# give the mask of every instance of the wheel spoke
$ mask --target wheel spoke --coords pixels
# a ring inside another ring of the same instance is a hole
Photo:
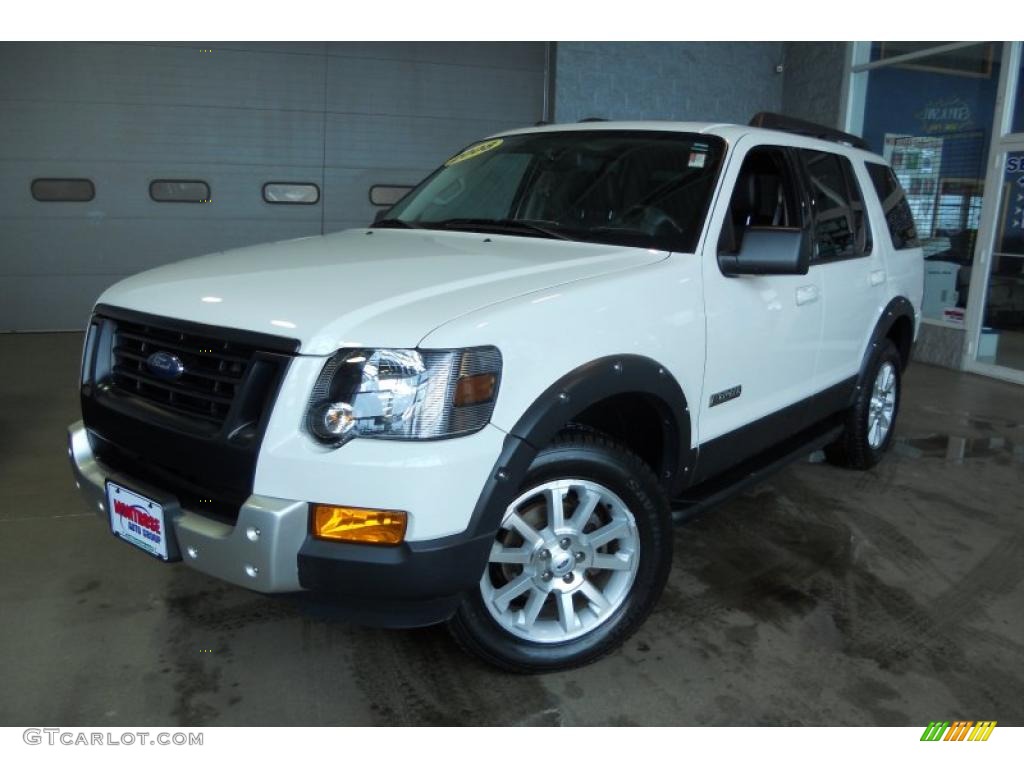
[[[548,511],[548,527],[552,529],[559,529],[565,526],[564,509],[564,501],[565,491],[560,488],[548,488],[545,493],[546,504]]]
[[[525,565],[529,563],[532,555],[532,548],[524,547],[513,548],[504,546],[499,542],[495,541],[492,545],[489,562],[493,563]]]
[[[616,519],[602,527],[588,534],[587,535],[587,541],[592,547],[597,548],[602,546],[624,534],[629,529],[626,521],[622,519]]]
[[[579,589],[588,599],[591,607],[595,614],[600,614],[607,610],[611,605],[604,595],[602,591],[589,580],[585,580]]]
[[[600,500],[600,495],[592,491],[588,490],[579,501],[578,505],[568,523],[570,527],[581,532],[590,518],[593,514]]]
[[[542,538],[538,531],[535,529],[515,511],[511,511],[507,513],[504,524],[505,526],[519,533],[526,542],[530,545],[536,545],[542,543]]]
[[[528,629],[533,626],[549,594],[534,586],[520,615],[520,622],[523,627]]]
[[[507,611],[510,602],[522,594],[530,588],[532,584],[532,575],[524,572],[503,586],[494,593],[493,599],[496,606],[502,612]]]
[[[578,621],[573,605],[572,593],[564,592],[558,592],[557,599],[559,622],[564,632],[568,633],[574,630]]]
[[[608,554],[598,553],[594,555],[592,562],[592,567],[599,569],[612,570],[630,570],[632,563],[633,554],[620,552],[615,554]]]

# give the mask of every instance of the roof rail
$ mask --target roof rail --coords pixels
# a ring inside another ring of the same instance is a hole
[[[751,126],[791,133],[844,144],[857,148],[870,151],[870,147],[864,139],[829,127],[776,113],[766,112],[761,112],[754,115],[748,124]]]
[[[578,120],[579,123],[600,122],[606,122],[608,118],[598,117],[589,117]]]

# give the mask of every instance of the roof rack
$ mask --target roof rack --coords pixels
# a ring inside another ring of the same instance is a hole
[[[870,147],[864,139],[829,127],[776,113],[766,112],[761,112],[754,115],[749,124],[750,126],[780,131],[844,144],[857,148],[870,151]]]

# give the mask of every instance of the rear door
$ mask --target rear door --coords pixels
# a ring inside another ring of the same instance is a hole
[[[810,200],[814,245],[810,270],[823,290],[823,327],[815,374],[815,389],[822,393],[836,387],[836,402],[840,404],[852,377],[858,373],[865,344],[887,299],[885,264],[880,240],[866,212],[864,190],[870,183],[861,167],[859,175],[850,159],[839,153],[803,148],[797,152],[803,167]]]

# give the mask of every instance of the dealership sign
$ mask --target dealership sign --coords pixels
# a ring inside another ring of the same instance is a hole
[[[921,121],[923,133],[955,133],[973,129],[974,125],[970,107],[965,101],[956,97],[948,99],[941,99],[930,102],[923,108],[915,113],[915,118]]]

